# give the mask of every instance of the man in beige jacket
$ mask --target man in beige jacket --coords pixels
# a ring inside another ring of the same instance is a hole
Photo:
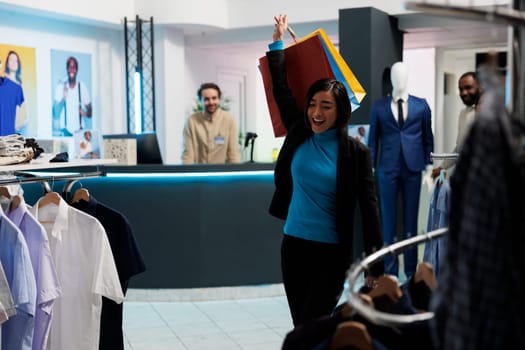
[[[182,155],[183,164],[208,163],[212,164],[231,163],[240,163],[240,153],[238,129],[233,115],[228,112],[221,109],[220,105],[221,91],[218,85],[214,83],[203,83],[198,90],[198,96],[204,107],[203,111],[195,113],[189,117],[184,130],[184,147]]]
[[[481,96],[482,92],[475,72],[465,72],[459,79],[458,85],[460,97],[465,106],[461,111],[458,118],[458,131],[456,145],[452,153],[459,153],[463,141],[467,134],[470,127],[474,120],[476,112],[476,108]],[[432,178],[436,178],[444,168],[446,171],[456,164],[457,160],[455,159],[446,159],[441,166],[433,169],[432,174]]]

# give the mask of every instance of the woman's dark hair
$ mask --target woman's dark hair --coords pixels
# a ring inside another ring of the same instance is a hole
[[[351,109],[350,100],[345,86],[340,82],[336,80],[328,78],[324,78],[314,82],[310,87],[307,93],[305,102],[304,115],[306,123],[310,126],[310,121],[308,117],[308,107],[313,97],[317,92],[324,91],[331,91],[336,102],[337,117],[336,119],[335,126],[342,134],[347,135],[347,126],[350,120],[351,114]]]
[[[214,83],[208,82],[209,83],[205,83],[201,84],[201,85],[197,92],[199,100],[200,99],[202,98],[202,91],[205,89],[215,89],[218,93],[218,97],[221,98],[221,91],[218,85]]]
[[[13,54],[16,56],[18,64],[18,68],[16,72],[15,73],[15,77],[18,83],[20,84],[22,83],[21,78],[21,61],[19,56],[17,52],[12,50],[7,54],[4,71],[7,73],[10,73],[10,70],[8,66],[9,57]]]

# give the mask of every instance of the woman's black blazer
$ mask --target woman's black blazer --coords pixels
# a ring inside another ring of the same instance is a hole
[[[358,203],[362,217],[363,240],[365,253],[369,254],[383,246],[380,216],[372,169],[370,152],[362,143],[350,137],[346,133],[339,136],[339,150],[337,162],[336,193],[336,228],[342,245],[347,253],[349,263],[353,260],[354,224],[354,214]],[[285,57],[283,50],[268,51],[267,56],[272,79],[273,94],[278,106],[282,120],[287,130],[287,135],[279,154],[274,173],[275,191],[269,209],[270,214],[278,218],[286,220],[293,189],[291,169],[292,158],[298,146],[314,134],[307,124],[302,109],[298,106],[287,84]],[[383,263],[374,265],[371,274],[375,276],[383,273]]]

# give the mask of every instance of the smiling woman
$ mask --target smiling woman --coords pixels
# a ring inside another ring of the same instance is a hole
[[[267,55],[268,64],[271,75],[272,89],[287,135],[277,161],[274,175],[276,187],[269,212],[276,217],[285,220],[281,252],[281,264],[284,285],[294,327],[322,316],[331,314],[343,289],[345,276],[353,257],[354,208],[359,203],[362,216],[365,252],[369,253],[382,245],[382,239],[378,205],[372,173],[370,154],[366,147],[347,134],[347,127],[351,113],[350,99],[343,83],[333,79],[319,79],[309,87],[304,103],[304,109],[300,110],[289,86],[282,40],[287,28],[287,15],[275,16],[274,40]],[[383,272],[382,262],[371,268],[368,282]]]

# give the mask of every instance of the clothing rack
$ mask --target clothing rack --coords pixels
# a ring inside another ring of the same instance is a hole
[[[13,174],[17,178],[9,179],[0,179],[0,186],[5,185],[35,183],[40,183],[46,193],[54,191],[52,187],[49,183],[52,183],[56,181],[65,180],[67,181],[63,188],[62,193],[63,196],[67,196],[75,182],[82,179],[93,178],[105,176],[105,172],[101,171],[73,174],[55,175],[47,175],[43,176],[27,172],[16,172]]]
[[[83,179],[100,177],[106,175],[105,171],[100,170],[99,166],[117,162],[113,159],[101,159],[99,160],[87,160],[59,163],[33,163],[3,166],[0,166],[0,173],[4,174],[7,178],[0,178],[0,186],[11,185],[19,185],[31,183],[40,183],[44,189],[45,193],[52,192],[54,187],[49,184],[58,181],[66,181],[62,191],[62,196],[66,198],[74,184],[79,180]],[[95,171],[77,171],[70,173],[51,174],[52,171],[60,168],[87,167],[95,167]],[[34,173],[37,171],[43,174]]]
[[[427,312],[410,315],[391,314],[376,310],[371,307],[362,300],[357,292],[354,291],[354,286],[362,273],[369,270],[370,265],[382,259],[389,254],[395,257],[400,253],[414,246],[445,236],[448,232],[448,228],[442,228],[427,233],[415,236],[387,246],[366,257],[360,262],[352,265],[348,273],[348,283],[349,293],[348,302],[351,306],[353,310],[371,322],[377,325],[392,327],[401,326],[429,320],[434,317],[434,312]]]
[[[459,155],[458,153],[435,153],[431,152],[430,155],[431,159],[435,160],[454,159],[458,159]]]

